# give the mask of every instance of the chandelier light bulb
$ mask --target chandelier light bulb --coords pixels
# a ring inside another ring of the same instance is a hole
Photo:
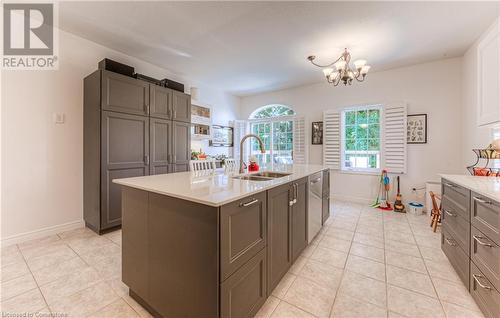
[[[361,73],[362,75],[366,75],[370,69],[372,67],[368,65],[364,65],[361,69]]]
[[[335,63],[335,68],[338,70],[344,70],[346,67],[346,61],[342,60],[339,60],[339,61]]]
[[[360,70],[361,69],[366,65],[367,61],[363,59],[359,59],[361,60],[356,60],[354,63],[354,65],[356,69],[356,70]]]
[[[323,72],[325,76],[326,77],[330,76],[333,72],[334,70],[331,68],[325,68],[324,67]]]

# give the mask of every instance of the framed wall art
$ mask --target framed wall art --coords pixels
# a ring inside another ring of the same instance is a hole
[[[233,128],[231,127],[226,126],[212,125],[212,138],[209,143],[210,146],[219,147],[233,147]]]
[[[427,143],[427,114],[417,114],[413,115],[407,115],[407,144],[423,144]]]
[[[323,143],[323,122],[312,122],[312,144],[315,145],[322,145]]]

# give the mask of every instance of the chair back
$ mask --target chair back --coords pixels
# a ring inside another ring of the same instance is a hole
[[[215,172],[216,167],[215,160],[211,159],[206,159],[208,160],[190,160],[190,165],[191,171],[195,172],[200,171],[211,172]]]
[[[236,169],[236,163],[235,159],[231,158],[227,158],[229,159],[225,159],[225,167],[224,165],[225,171],[235,171]]]
[[[433,208],[432,210],[438,212],[436,211],[440,211],[439,205],[438,205],[436,200],[436,196],[433,191],[429,191],[429,194],[431,198],[432,202]]]

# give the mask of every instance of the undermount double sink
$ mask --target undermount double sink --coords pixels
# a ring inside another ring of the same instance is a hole
[[[267,181],[275,179],[284,177],[289,175],[292,173],[287,173],[268,171],[263,171],[261,172],[248,174],[240,175],[233,177],[233,178],[242,180],[259,181]]]

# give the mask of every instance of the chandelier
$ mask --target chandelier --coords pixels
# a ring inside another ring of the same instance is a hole
[[[346,85],[351,85],[354,79],[360,82],[364,81],[367,74],[371,67],[372,66],[366,65],[367,61],[362,59],[354,61],[354,71],[351,67],[350,63],[351,59],[351,55],[345,47],[345,50],[339,58],[333,62],[329,64],[325,65],[320,65],[315,63],[314,61],[316,57],[314,56],[309,56],[307,59],[314,65],[323,68],[323,72],[328,82],[336,87],[341,81]]]

